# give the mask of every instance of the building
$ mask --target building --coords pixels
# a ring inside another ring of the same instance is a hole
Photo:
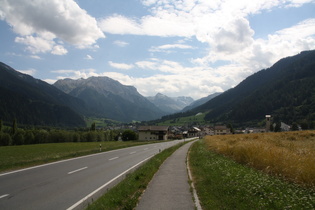
[[[168,131],[169,127],[167,126],[141,126],[138,128],[139,140],[147,141],[152,140],[167,140],[168,138]]]
[[[268,132],[270,131],[270,128],[272,124],[272,119],[271,115],[267,115],[265,116],[266,118],[266,130],[265,128],[266,132]]]
[[[229,134],[231,133],[229,128],[228,128],[224,125],[218,125],[220,126],[215,126],[214,129],[214,135],[224,135]]]
[[[195,127],[193,127],[193,128],[188,130],[187,135],[188,138],[199,137],[201,136],[201,130],[199,128]]]

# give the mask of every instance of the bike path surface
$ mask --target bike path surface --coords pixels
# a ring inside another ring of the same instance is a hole
[[[194,141],[186,144],[181,147],[170,156],[162,165],[149,184],[146,190],[140,199],[140,200],[136,209],[139,210],[167,210],[172,209],[191,210],[195,209],[195,205],[193,200],[193,196],[191,192],[190,187],[188,180],[188,176],[186,164],[186,159],[188,151]]]

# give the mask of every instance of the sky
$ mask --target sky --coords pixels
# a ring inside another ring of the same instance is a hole
[[[106,76],[118,81],[124,85],[130,85],[136,87],[139,93],[145,96],[155,96],[158,92],[171,97],[182,96],[190,96],[196,100],[216,92],[222,92],[234,87],[247,77],[258,71],[269,67],[281,58],[297,54],[302,51],[315,49],[315,0],[149,0],[29,0],[0,0],[0,61],[19,71],[52,84],[57,80],[67,78],[77,79],[95,76]]]

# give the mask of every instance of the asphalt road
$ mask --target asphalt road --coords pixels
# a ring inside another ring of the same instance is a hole
[[[134,169],[142,163],[159,152],[182,141],[181,139],[176,141],[146,145],[133,147],[101,153],[52,163],[2,174],[0,174],[0,210],[13,209],[30,209],[34,210],[39,209],[43,209],[47,210],[52,209],[81,209],[94,199],[95,199],[123,178],[125,174]]]

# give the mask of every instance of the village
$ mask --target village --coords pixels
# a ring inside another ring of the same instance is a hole
[[[282,122],[278,125],[275,123],[273,123],[271,115],[266,115],[266,122],[265,127],[248,127],[244,129],[234,129],[231,124],[223,125],[210,125],[178,126],[154,125],[143,125],[139,126],[135,125],[125,125],[113,127],[105,128],[112,130],[132,130],[138,134],[138,140],[143,141],[169,140],[176,140],[190,138],[202,138],[208,135],[221,135],[238,134],[261,133],[270,132],[275,131],[274,128],[278,126],[279,127],[276,131],[278,132],[282,131],[283,132],[291,130],[291,126],[287,125],[288,124]],[[302,130],[299,126],[297,130]]]

